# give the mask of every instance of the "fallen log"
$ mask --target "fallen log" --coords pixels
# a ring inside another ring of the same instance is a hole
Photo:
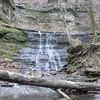
[[[73,89],[85,91],[84,90],[92,91],[90,90],[95,91],[100,91],[100,83],[92,82],[76,82],[64,80],[58,79],[43,78],[41,77],[30,77],[20,74],[12,72],[11,72],[0,70],[0,79],[1,81],[5,81],[21,84],[26,85],[37,86],[51,88],[59,89],[60,88]]]

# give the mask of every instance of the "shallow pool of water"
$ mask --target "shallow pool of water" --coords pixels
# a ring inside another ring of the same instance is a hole
[[[18,96],[16,95],[12,96],[8,96],[0,97],[0,100],[67,100],[64,98],[62,98],[58,96],[42,95],[42,92],[41,95],[37,94],[29,95],[22,95]],[[92,95],[94,94],[87,94],[89,95],[86,94],[82,95],[72,96],[75,98],[72,100],[100,100],[100,94]]]

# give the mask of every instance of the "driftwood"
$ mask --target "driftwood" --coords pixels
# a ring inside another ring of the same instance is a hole
[[[59,89],[60,88],[72,89],[81,90],[86,90],[90,91],[92,90],[96,91],[100,91],[100,83],[92,82],[94,83],[90,82],[76,82],[64,80],[56,79],[57,80],[47,78],[37,77],[28,77],[24,75],[11,72],[5,71],[0,70],[0,79],[1,81],[5,81],[12,82],[25,85],[30,85],[34,86],[32,85],[37,86],[51,88]]]
[[[55,90],[58,91],[56,92],[60,94],[60,95],[68,100],[72,99],[67,95],[60,89]]]

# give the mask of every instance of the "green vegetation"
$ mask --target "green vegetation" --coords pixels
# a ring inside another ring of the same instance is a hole
[[[18,50],[22,48],[25,44],[26,40],[27,39],[25,34],[21,31],[16,29],[3,27],[1,28],[0,26],[0,33],[4,34],[3,35],[1,39],[0,40],[0,56],[6,57],[7,58],[11,60],[15,60],[15,57],[12,55],[15,55]]]
[[[16,29],[10,28],[2,28],[1,30],[0,28],[0,33],[3,33],[4,35],[5,36],[1,39],[5,42],[15,42],[13,43],[20,42],[25,42],[26,40],[26,35],[21,31]]]
[[[10,32],[15,33],[22,33],[22,31],[12,28],[10,28],[2,27],[4,28],[0,28],[0,32],[7,33],[12,33]]]
[[[5,52],[0,50],[0,56],[2,56],[9,59],[10,60],[14,61],[15,59],[15,57],[10,54],[11,53]]]
[[[26,43],[22,44],[18,44],[12,43],[0,42],[0,56],[6,57],[7,58],[11,60],[15,60],[15,57],[12,55],[16,54],[17,51],[22,48],[25,44]]]
[[[11,33],[7,33],[9,34],[6,34],[4,38],[5,38],[6,41],[11,42],[15,42],[13,43],[20,42],[25,42],[26,40],[26,36],[25,38],[24,34],[20,33],[15,33],[17,34]]]

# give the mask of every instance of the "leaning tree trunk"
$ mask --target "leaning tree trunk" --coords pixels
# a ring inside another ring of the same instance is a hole
[[[92,2],[94,1],[90,0],[89,1],[89,14],[91,21],[91,26],[93,33],[93,43],[96,43],[97,41],[97,37],[96,26],[95,17],[93,9],[93,3]]]

